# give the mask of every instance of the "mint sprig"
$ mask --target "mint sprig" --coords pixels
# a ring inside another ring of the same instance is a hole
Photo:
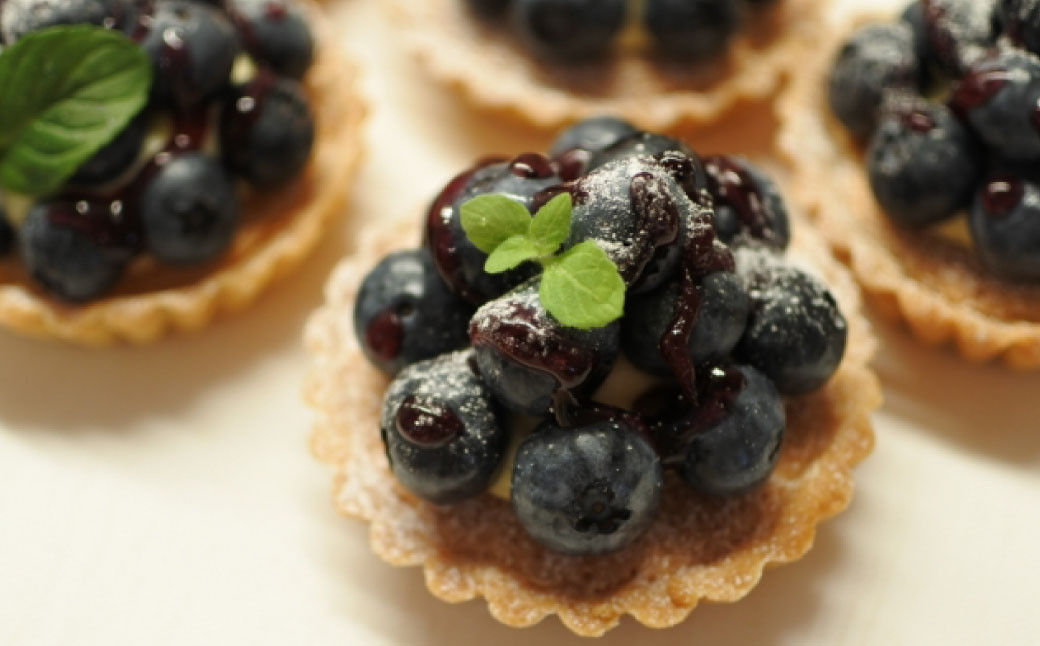
[[[147,103],[153,72],[149,57],[137,44],[117,32],[90,25],[52,27],[26,35],[0,55],[0,185],[10,191],[33,196],[45,195],[59,189],[83,163],[116,137]]]
[[[573,206],[571,196],[565,193],[553,198],[532,216],[522,204],[502,195],[483,195],[464,203],[461,208],[461,224],[471,242],[488,255],[484,270],[493,274],[505,272],[531,260],[540,264],[544,269],[538,294],[546,310],[562,324],[571,327],[586,329],[606,326],[623,315],[626,287],[616,265],[594,241],[584,241],[558,255],[559,250],[570,235]]]

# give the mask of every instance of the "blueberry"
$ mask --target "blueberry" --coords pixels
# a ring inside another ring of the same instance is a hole
[[[511,502],[518,520],[532,537],[552,551],[572,555],[595,555],[619,550],[635,542],[652,522],[660,503],[663,481],[661,461],[646,440],[623,424],[615,422],[602,422],[579,428],[561,428],[551,423],[545,423],[523,441],[518,450],[512,478]]]
[[[659,50],[668,57],[686,61],[701,61],[721,56],[736,33],[740,22],[740,5],[733,0],[647,0],[645,11],[645,23]]]
[[[1023,45],[1033,53],[1040,53],[1040,0],[999,0],[998,14],[1005,30],[1012,40]]]
[[[715,496],[737,496],[757,488],[769,478],[778,459],[786,425],[785,403],[773,383],[759,371],[747,366],[736,366],[743,377],[744,386],[729,405],[723,417],[716,424],[692,436],[682,465],[682,475],[685,482],[696,491]]]
[[[965,116],[983,141],[998,154],[1011,159],[1032,159],[1040,157],[1040,106],[1040,59],[1030,53],[1013,49],[1003,49],[973,68],[955,89],[951,102],[955,109]]]
[[[704,200],[700,194],[707,186],[706,174],[701,159],[693,149],[681,140],[671,137],[654,133],[640,131],[621,139],[611,146],[591,155],[585,172],[590,172],[613,162],[637,156],[650,156],[659,160],[680,184],[690,198],[699,203]]]
[[[790,227],[787,207],[778,186],[766,173],[745,159],[735,157],[711,156],[703,160],[708,179],[708,191],[714,201],[716,230],[719,238],[728,245],[750,240],[763,242],[778,250],[784,250],[790,242]]]
[[[77,169],[69,183],[80,185],[97,185],[115,180],[132,166],[139,156],[148,131],[150,121],[146,115],[142,114],[130,122],[124,130]]]
[[[786,395],[799,395],[815,391],[825,384],[836,370],[844,354],[848,331],[847,324],[833,296],[821,282],[797,269],[780,263],[759,249],[739,249],[735,255],[739,272],[746,278],[751,302],[751,308],[746,331],[735,351],[737,359],[760,370],[775,383],[779,391]]]
[[[230,245],[239,221],[238,201],[231,178],[217,161],[201,153],[193,152],[174,157],[160,167],[156,174],[143,188],[140,204],[140,217],[147,247],[161,262],[183,265],[199,264],[213,260],[223,254]]]
[[[454,291],[473,303],[478,305],[503,294],[532,276],[537,267],[529,262],[514,270],[500,274],[488,274],[483,269],[488,256],[469,241],[461,224],[460,209],[464,203],[478,196],[490,194],[502,195],[521,203],[530,210],[534,210],[534,196],[560,182],[549,161],[540,155],[528,153],[519,156],[510,162],[495,163],[483,166],[454,180],[431,207],[428,222],[427,243],[431,248],[439,271]]]
[[[884,211],[897,223],[912,226],[924,226],[947,218],[969,203],[980,175],[980,152],[972,135],[947,107],[918,100],[895,108],[883,115],[869,145],[867,163],[870,182],[875,196]]]
[[[490,19],[496,19],[501,18],[509,7],[511,0],[463,0],[468,9],[481,18]]]
[[[867,137],[876,125],[878,108],[882,105],[886,93],[892,90],[914,91],[921,82],[921,65],[915,53],[913,30],[906,23],[869,25],[856,31],[838,53],[829,77],[829,104],[836,117],[857,137]]]
[[[920,0],[929,36],[930,50],[942,69],[952,76],[959,76],[985,57],[995,43],[998,34],[996,5],[998,0]]]
[[[736,274],[729,272],[716,272],[705,277],[696,288],[701,301],[695,323],[689,338],[689,349],[695,365],[727,356],[741,339],[747,322],[749,301],[742,282]],[[682,288],[678,282],[673,282],[658,290],[629,300],[622,326],[622,343],[627,356],[636,366],[647,372],[664,376],[671,375],[671,367],[660,351],[660,341],[669,331],[675,319]]]
[[[126,244],[126,238],[114,214],[106,204],[84,201],[59,200],[37,204],[29,212],[19,231],[21,258],[32,277],[58,298],[75,303],[83,303],[97,299],[109,291],[122,274],[126,264],[132,254]]]
[[[587,240],[596,240],[613,260],[628,285],[633,286],[633,293],[650,291],[662,285],[674,275],[681,263],[688,224],[698,207],[689,198],[665,167],[652,158],[631,156],[621,159],[598,168],[575,182],[572,189],[574,196],[571,233],[563,248],[569,248]]]
[[[501,462],[508,443],[508,436],[490,392],[472,368],[472,351],[465,351],[447,355],[415,364],[404,369],[390,385],[384,398],[380,427],[391,470],[400,483],[416,495],[438,504],[456,503],[481,494],[488,488]]]
[[[129,28],[135,15],[134,2],[130,0],[7,0],[0,4],[0,41],[7,45],[12,45],[27,34],[49,27],[61,25],[88,24],[123,30]]]
[[[579,61],[597,57],[605,53],[624,24],[626,9],[626,0],[513,0],[512,18],[516,31],[536,54],[543,57],[561,61]]]
[[[220,134],[222,155],[229,169],[243,177],[256,187],[273,188],[285,184],[301,172],[309,160],[315,136],[315,126],[309,102],[300,85],[289,78],[274,78],[264,72],[253,81],[235,89],[232,96],[223,106],[220,118]]]
[[[619,118],[608,116],[602,116],[584,120],[562,132],[553,143],[549,153],[551,157],[556,158],[572,150],[583,150],[592,153],[600,152],[610,147],[623,139],[638,133],[637,129],[628,122]]]
[[[681,153],[692,159],[699,159],[694,151],[686,144],[678,139],[659,134],[642,131],[638,131],[618,140],[613,144],[603,149],[593,156],[589,166],[590,171],[615,161],[635,156],[654,156],[670,152]]]
[[[973,241],[983,263],[989,270],[1002,277],[1012,280],[1036,282],[1040,280],[1040,185],[1035,178],[1025,179],[1015,174],[1001,174],[992,177],[981,187],[976,197],[969,218]]]
[[[227,11],[236,24],[244,47],[254,59],[281,75],[301,79],[312,64],[314,52],[314,39],[306,18],[298,4],[293,0],[227,0]]]
[[[395,374],[407,365],[439,355],[468,345],[467,325],[473,308],[451,292],[437,273],[427,250],[408,250],[390,254],[377,264],[364,279],[357,296],[354,309],[354,328],[360,345],[371,362],[389,374]]]
[[[604,327],[585,330],[563,326],[544,309],[538,295],[538,279],[533,279],[512,292],[486,304],[477,311],[470,323],[470,336],[481,375],[500,403],[512,411],[533,416],[543,416],[553,408],[556,397],[567,392],[580,396],[591,395],[606,377],[619,353],[619,322]]]
[[[235,59],[240,49],[237,33],[230,21],[219,9],[204,4],[182,0],[158,0],[147,30],[140,45],[151,57],[155,70],[152,92],[154,97],[162,103],[171,103],[179,109],[191,108],[211,97],[226,85]]]

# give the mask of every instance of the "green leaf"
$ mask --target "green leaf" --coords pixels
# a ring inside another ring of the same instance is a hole
[[[472,199],[463,204],[461,208],[461,224],[468,238],[480,250],[490,254],[501,244],[513,236],[527,234],[531,223],[531,216],[526,207],[516,201],[501,195],[483,195]]]
[[[572,209],[572,199],[570,194],[563,193],[553,198],[540,209],[535,215],[530,226],[529,236],[536,247],[540,256],[546,256],[554,253],[566,240],[570,234]]]
[[[53,27],[27,35],[0,56],[0,184],[11,191],[37,196],[56,191],[85,162],[123,130],[131,119],[146,105],[152,80],[152,65],[147,55],[137,44],[117,32],[89,25]]]
[[[542,277],[540,289],[540,298],[544,307],[563,325],[584,329],[603,327],[622,316],[625,298],[625,284],[618,271],[617,267],[604,251],[592,241],[585,241],[569,250],[555,262],[549,263]]]
[[[539,256],[538,250],[532,243],[528,236],[522,235],[515,235],[496,247],[494,251],[489,255],[484,268],[487,273],[494,274],[505,272],[518,266],[525,261],[534,259]]]

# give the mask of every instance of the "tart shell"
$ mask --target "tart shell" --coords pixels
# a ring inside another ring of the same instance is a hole
[[[315,247],[331,223],[341,214],[348,196],[350,181],[361,155],[361,126],[365,111],[357,92],[357,69],[339,47],[324,39],[304,82],[315,115],[315,145],[308,166],[296,181],[271,193],[252,194],[242,202],[243,220],[227,255],[212,265],[189,269],[162,267],[146,257],[133,262],[111,296],[83,306],[64,305],[34,285],[17,258],[0,261],[0,326],[30,336],[56,339],[88,346],[104,346],[122,342],[141,344],[153,342],[173,331],[186,332],[205,328],[218,314],[240,310],[253,302],[263,290],[295,269]]]
[[[575,67],[565,70],[552,70],[529,54],[507,29],[482,24],[468,14],[461,0],[390,0],[385,3],[402,32],[405,44],[411,49],[431,76],[461,93],[474,105],[513,116],[542,128],[553,128],[603,113],[621,117],[651,131],[681,127],[696,127],[712,123],[738,104],[768,100],[797,68],[806,43],[818,37],[819,22],[827,4],[822,0],[785,0],[753,17],[733,41],[725,58],[693,67],[661,61],[649,54],[622,51],[608,62]]]
[[[1001,360],[1014,369],[1040,370],[1040,286],[1019,285],[999,279],[983,267],[973,251],[931,232],[913,232],[894,225],[878,206],[869,184],[862,151],[831,114],[826,95],[826,80],[834,53],[854,26],[893,18],[871,17],[825,31],[838,36],[826,49],[827,55],[806,52],[804,73],[795,80],[777,107],[782,128],[777,141],[780,153],[792,173],[791,193],[848,267],[872,302],[886,316],[906,323],[916,338],[930,344],[953,344],[966,359],[979,362]]]
[[[788,401],[788,432],[777,468],[767,485],[743,497],[721,501],[695,495],[671,473],[667,479],[661,510],[645,536],[622,552],[598,557],[568,557],[546,550],[523,532],[508,502],[486,495],[458,505],[443,508],[417,499],[397,484],[389,469],[378,426],[382,398],[389,381],[364,359],[352,329],[353,300],[364,274],[386,253],[420,239],[417,221],[388,222],[370,227],[358,242],[356,255],[341,262],[326,287],[327,302],[308,323],[304,339],[313,359],[304,394],[319,416],[310,443],[317,458],[335,467],[334,498],[340,513],[370,522],[370,546],[377,555],[394,566],[422,566],[429,591],[446,602],[463,602],[482,595],[495,619],[515,628],[533,625],[553,613],[576,634],[595,637],[613,628],[626,613],[649,627],[663,628],[681,622],[701,600],[732,603],[746,595],[758,582],[765,567],[798,560],[812,547],[817,523],[845,509],[853,492],[851,468],[871,452],[874,438],[869,416],[882,401],[877,379],[867,367],[876,345],[859,310],[859,293],[851,278],[807,226],[798,226],[790,258],[825,278],[848,316],[850,332],[847,354],[836,376],[820,392]]]

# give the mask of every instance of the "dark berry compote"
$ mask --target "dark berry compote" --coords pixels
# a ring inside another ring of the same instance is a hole
[[[723,56],[747,16],[783,0],[456,0],[463,3],[476,19],[510,30],[536,57],[559,64],[575,64],[607,58],[628,29],[641,29],[646,35],[645,40],[653,53],[665,59],[682,63],[694,63],[713,60]]]
[[[864,148],[869,182],[879,205],[893,223],[909,231],[931,231],[972,252],[982,270],[1000,279],[1026,284],[1040,284],[1040,111],[1040,3],[1035,0],[923,0],[911,2],[897,22],[864,26],[852,34],[838,53],[828,80],[832,113]]]
[[[356,340],[372,363],[393,379],[384,398],[380,429],[392,471],[403,488],[433,504],[448,505],[486,494],[510,500],[519,526],[548,550],[569,555],[593,555],[619,550],[638,540],[659,514],[665,487],[676,487],[677,495],[728,498],[745,495],[769,480],[782,449],[786,426],[786,397],[802,397],[825,386],[843,359],[848,331],[845,318],[827,287],[817,278],[785,263],[791,223],[780,191],[767,174],[743,158],[718,155],[702,158],[682,141],[646,132],[611,116],[579,123],[560,135],[548,156],[528,152],[510,160],[486,159],[450,180],[425,214],[423,247],[389,254],[364,278],[354,306]],[[576,320],[605,302],[594,295],[613,283],[625,299],[617,311],[584,325]],[[598,259],[574,266],[575,258]]]
[[[189,0],[6,0],[3,5],[0,41],[7,48],[34,32],[60,25],[87,24],[118,31],[137,44],[150,58],[154,72],[149,101],[137,117],[77,170],[60,190],[32,200],[9,194],[0,196],[0,255],[12,250],[38,286],[52,297],[73,304],[94,302],[111,294],[134,259],[146,255],[161,266],[177,268],[211,265],[227,255],[242,222],[251,216],[241,198],[251,192],[274,191],[296,178],[307,164],[314,141],[314,117],[301,81],[313,61],[314,41],[302,8],[290,0],[231,0],[224,2]]]

